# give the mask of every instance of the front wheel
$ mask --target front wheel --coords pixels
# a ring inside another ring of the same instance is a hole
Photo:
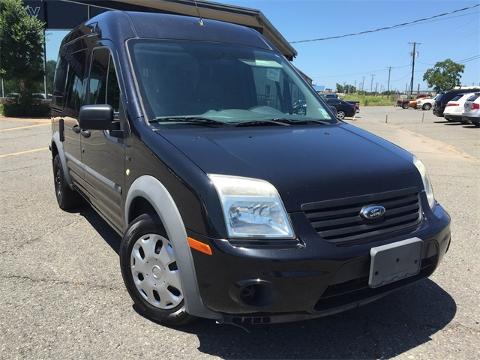
[[[430,105],[432,104],[427,104],[429,103],[425,104],[422,106],[423,111],[424,110],[428,110],[426,111],[430,110],[432,106]]]
[[[340,119],[344,119],[345,117],[345,112],[341,110],[337,111],[337,118]]]
[[[157,218],[151,215],[145,214],[135,219],[128,228],[122,240],[120,250],[120,263],[123,280],[127,289],[139,312],[147,318],[163,324],[177,326],[190,322],[193,318],[185,310],[184,294],[180,280],[180,275],[173,246],[171,242],[164,233],[163,227]]]
[[[409,108],[409,104],[408,103],[404,103],[403,105],[402,103],[402,108],[404,109],[408,109]]]

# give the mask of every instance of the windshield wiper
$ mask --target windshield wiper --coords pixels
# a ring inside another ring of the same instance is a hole
[[[302,119],[296,120],[285,118],[276,118],[271,120],[278,122],[291,125],[294,124],[303,124],[316,123],[326,125],[330,125],[334,123],[335,122],[325,120],[315,119]]]
[[[289,126],[290,124],[284,122],[276,121],[276,119],[271,119],[273,120],[254,120],[234,123],[234,125],[238,127],[247,126],[257,126],[272,125],[285,126]]]
[[[222,125],[220,126],[226,125],[226,123],[212,119],[199,116],[174,116],[168,117],[157,117],[149,121],[151,123],[162,123],[175,122],[188,123],[206,125]]]

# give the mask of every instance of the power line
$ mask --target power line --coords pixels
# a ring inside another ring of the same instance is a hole
[[[479,7],[480,4],[476,4],[471,6],[431,16],[411,21],[384,27],[377,28],[358,32],[345,34],[313,39],[299,40],[290,42],[291,44],[312,42],[343,38],[347,37],[367,34],[382,31],[389,30],[406,26],[419,23],[438,18]]]

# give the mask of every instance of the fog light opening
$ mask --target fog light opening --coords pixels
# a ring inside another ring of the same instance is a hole
[[[244,282],[241,284],[239,284],[238,293],[237,297],[240,302],[246,305],[258,307],[270,305],[273,301],[273,292],[270,283],[264,281],[252,280],[253,281]]]

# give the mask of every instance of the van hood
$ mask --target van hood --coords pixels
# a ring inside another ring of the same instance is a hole
[[[374,193],[411,187],[421,187],[421,178],[412,161],[412,155],[404,150],[368,132],[347,124],[340,123],[335,125],[292,126],[278,127],[273,126],[236,128],[198,128],[170,129],[158,132],[180,150],[207,174],[222,174],[264,179],[276,186],[288,212],[300,211],[302,204],[317,201]]]

